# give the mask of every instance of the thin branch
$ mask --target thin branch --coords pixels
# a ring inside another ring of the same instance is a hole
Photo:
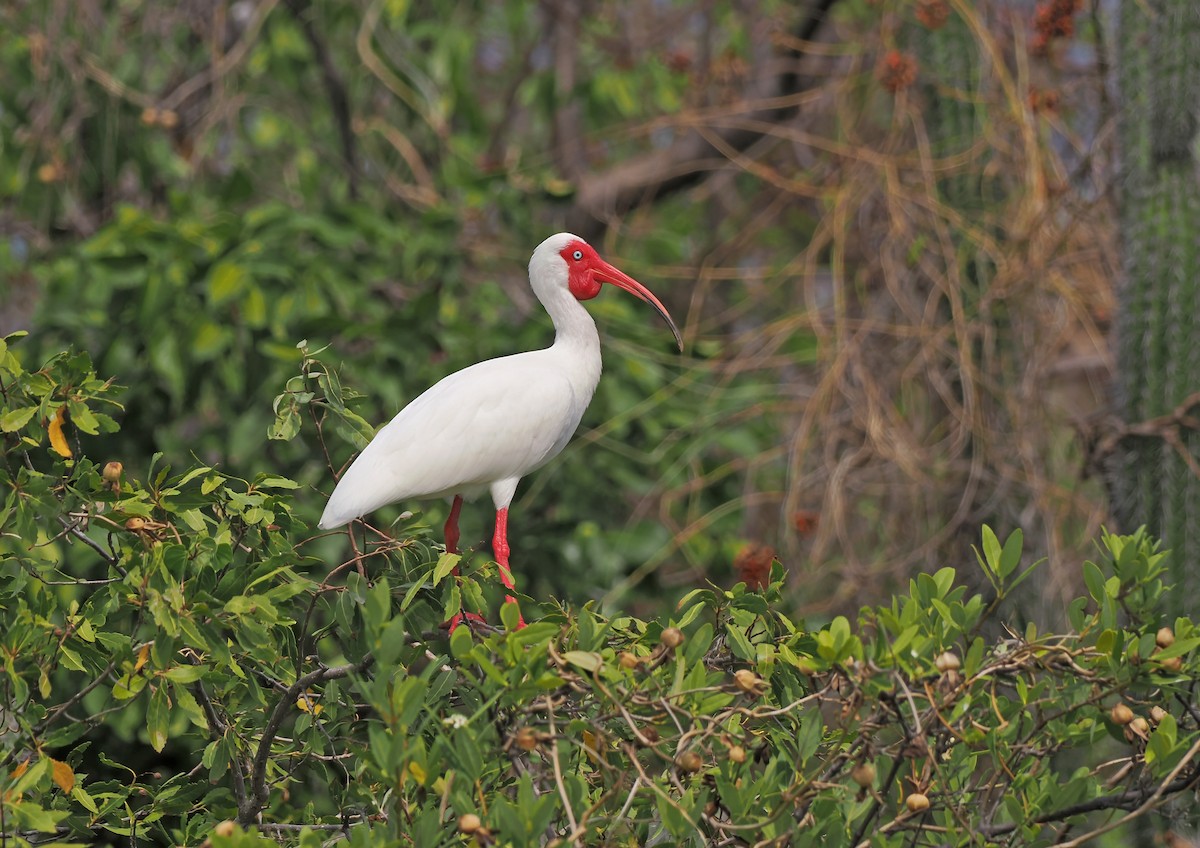
[[[228,731],[228,726],[217,712],[201,682],[197,682],[191,687],[194,695],[201,706],[210,725],[210,731],[215,739],[225,735]],[[230,767],[234,780],[234,792],[239,809],[248,804],[248,797],[242,765],[238,758],[234,757]]]
[[[69,520],[60,514],[57,519],[69,534],[83,542],[95,551],[124,578],[128,576],[127,572],[119,563],[118,556],[106,550],[97,542],[89,537],[80,529],[77,522]]]
[[[547,711],[551,736],[550,752],[556,786],[563,803],[572,834],[579,832],[579,826],[572,807],[570,797],[566,789],[559,759],[558,736],[552,698],[546,697]],[[572,844],[579,844],[577,836],[572,839]]]
[[[590,174],[579,182],[574,207],[568,215],[568,228],[587,238],[594,238],[603,230],[604,222],[629,210],[648,199],[680,191],[699,182],[718,165],[729,161],[702,133],[689,132],[667,147],[625,160],[605,170]],[[813,0],[792,32],[785,54],[786,69],[773,78],[758,77],[749,81],[741,97],[742,102],[768,101],[797,92],[802,82],[795,65],[802,56],[800,47],[815,37],[837,0]],[[752,130],[725,128],[714,133],[729,149],[744,151],[762,138],[764,133]],[[786,105],[771,105],[751,115],[765,126],[774,126],[795,115],[799,108],[798,103],[790,102]]]
[[[1132,814],[1110,824],[1115,827],[1149,811],[1162,799],[1197,787],[1200,782],[1200,771],[1179,778],[1171,779],[1200,749],[1200,741],[1198,741],[1168,778],[1147,795],[1147,790],[1130,790],[1098,797],[1043,814],[1033,819],[1033,823],[1042,824],[1064,821],[1075,816],[1096,811],[1133,808]],[[1001,836],[1015,831],[1023,823],[1007,823],[1000,825],[980,827],[980,832],[989,837]],[[1087,835],[1088,838],[1094,838],[1107,830],[1100,830]],[[1069,845],[1083,844],[1078,840],[1073,840]]]
[[[266,780],[266,771],[272,745],[285,718],[301,694],[312,685],[346,677],[369,668],[374,662],[374,655],[368,654],[358,662],[330,668],[320,668],[297,679],[279,699],[263,731],[253,763],[251,778],[251,793],[244,803],[239,803],[239,822],[246,826],[256,823],[257,816],[269,801],[269,791]]]
[[[306,14],[313,6],[308,0],[285,0],[285,6],[298,22],[321,69],[321,74],[339,136],[349,182],[349,195],[351,199],[358,199],[358,174],[355,137],[352,127],[352,118],[346,86],[332,59],[328,49],[314,25],[310,15]]]

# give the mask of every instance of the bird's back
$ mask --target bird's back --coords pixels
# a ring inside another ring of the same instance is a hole
[[[318,525],[324,529],[336,527],[387,504],[404,500],[477,493],[494,482],[517,478],[532,471],[559,453],[575,431],[600,377],[598,360],[594,372],[565,366],[560,355],[550,348],[485,361],[445,377],[409,404],[380,431],[340,479]]]

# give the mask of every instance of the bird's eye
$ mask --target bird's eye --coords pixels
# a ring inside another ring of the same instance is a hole
[[[581,260],[583,257],[582,251],[577,249],[572,254],[574,260],[577,261]]]

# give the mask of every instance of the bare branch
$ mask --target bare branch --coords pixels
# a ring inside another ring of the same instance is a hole
[[[266,780],[266,771],[272,745],[285,718],[303,692],[312,685],[346,677],[364,671],[374,663],[374,655],[368,654],[358,662],[330,668],[319,668],[297,679],[279,699],[263,731],[253,763],[251,778],[251,792],[239,806],[239,822],[247,826],[255,823],[258,815],[269,801],[269,791]]]

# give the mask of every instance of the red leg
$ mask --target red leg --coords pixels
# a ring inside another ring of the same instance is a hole
[[[510,591],[515,591],[515,583],[509,565],[509,558],[510,550],[507,540],[507,526],[508,508],[502,508],[497,511],[493,541],[493,550],[499,569],[501,580],[506,589]],[[512,594],[506,594],[505,602],[517,604],[517,600]],[[525,623],[518,609],[518,629],[525,627]]]
[[[449,515],[444,525],[444,534],[446,549],[448,553],[458,553],[459,531],[458,524],[458,520],[462,504],[462,497],[455,494],[452,504]]]
[[[459,532],[458,520],[463,500],[460,495],[455,495],[452,504],[449,515],[444,525],[444,535],[447,553],[458,553]],[[465,619],[483,622],[483,617],[475,613],[460,611],[446,623],[451,633]],[[459,570],[456,566],[452,575],[456,577],[459,575]]]

